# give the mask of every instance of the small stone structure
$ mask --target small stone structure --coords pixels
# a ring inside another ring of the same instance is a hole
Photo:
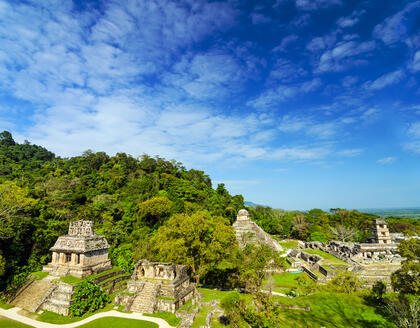
[[[391,239],[389,231],[386,224],[385,220],[381,219],[373,219],[372,222],[372,241],[373,243],[386,244],[391,244]]]
[[[43,271],[49,271],[52,275],[61,276],[71,275],[76,277],[83,278],[95,273],[98,273],[112,268],[110,260],[108,258],[108,250],[109,246],[105,237],[95,234],[93,228],[93,221],[76,221],[70,223],[68,235],[60,236],[57,240],[54,246],[50,249],[52,252],[52,260],[48,265],[44,266]]]
[[[239,243],[240,247],[245,247],[246,244],[250,242],[253,243],[264,244],[277,251],[283,251],[283,249],[277,241],[264,231],[254,222],[249,218],[249,214],[247,210],[241,209],[238,213],[237,218],[233,225],[238,243]]]
[[[190,283],[189,277],[187,273],[187,267],[184,265],[179,265],[141,260],[136,264],[134,272],[131,279],[127,284],[127,293],[117,295],[115,303],[124,305],[126,310],[129,311],[144,313],[152,313],[160,311],[174,312],[195,296],[195,285]]]

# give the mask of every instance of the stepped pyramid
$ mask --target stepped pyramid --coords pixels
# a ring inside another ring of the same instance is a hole
[[[254,222],[249,218],[249,214],[247,210],[241,209],[238,213],[237,218],[233,225],[238,242],[240,247],[244,247],[248,243],[253,243],[264,244],[268,246],[276,251],[283,251],[283,249],[276,240],[275,240],[268,234],[264,231]]]
[[[132,305],[130,311],[142,313],[154,313],[156,308],[157,302],[157,296],[159,292],[160,285],[153,282],[148,282],[146,281],[141,291],[134,300]]]

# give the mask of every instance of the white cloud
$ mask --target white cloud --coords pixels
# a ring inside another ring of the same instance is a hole
[[[280,103],[297,95],[307,93],[313,92],[321,87],[322,83],[320,79],[317,78],[301,83],[289,85],[280,85],[276,87],[267,89],[260,94],[257,98],[248,102],[247,105],[251,106],[259,110],[275,109]]]
[[[420,139],[420,121],[416,121],[418,122],[414,122],[409,125],[408,132],[409,136]]]
[[[268,17],[260,13],[253,13],[249,16],[251,17],[252,24],[257,25],[261,24],[265,24],[271,22],[271,19]]]
[[[321,122],[317,122],[314,118],[310,117],[306,117],[285,115],[281,120],[278,126],[278,130],[282,132],[289,133],[301,133],[320,139],[329,139],[334,137],[337,133],[341,124],[337,121]]]
[[[337,26],[338,25],[342,28],[347,28],[351,27],[355,25],[359,22],[360,18],[366,11],[364,10],[355,10],[348,16],[344,17],[340,17],[337,22]]]
[[[359,148],[356,148],[352,149],[347,149],[337,152],[337,155],[347,157],[355,157],[360,155],[364,150],[364,149]]]
[[[274,150],[270,155],[270,158],[277,160],[294,160],[301,161],[318,160],[324,158],[331,153],[330,149],[326,147],[314,147],[310,148],[306,147],[285,147]]]
[[[389,73],[383,75],[378,78],[372,82],[368,82],[365,84],[365,88],[370,89],[377,90],[382,89],[390,85],[398,83],[403,79],[405,75],[403,71],[401,70],[396,70],[396,71]]]
[[[420,141],[413,141],[411,142],[410,142],[405,145],[404,146],[404,150],[405,150],[417,155],[420,155]]]
[[[293,34],[282,39],[281,44],[276,47],[273,50],[273,52],[282,51],[286,51],[288,46],[296,42],[299,38],[297,35]]]
[[[326,48],[332,47],[336,41],[336,37],[334,34],[330,34],[323,37],[316,37],[311,40],[307,45],[306,47],[309,51],[313,52],[317,52]]]
[[[415,71],[420,71],[420,50],[419,50],[414,54],[413,59],[413,60],[411,68]]]
[[[308,11],[312,11],[315,10],[329,7],[333,5],[341,5],[343,1],[339,0],[296,0],[296,7],[302,10]]]
[[[418,20],[418,12],[420,8],[420,1],[415,1],[407,4],[402,10],[395,14],[385,19],[383,23],[379,24],[374,28],[373,32],[373,36],[378,39],[381,39],[385,44],[389,45],[398,42],[403,41],[407,36],[410,27],[415,27]]]
[[[376,46],[375,41],[368,41],[360,43],[353,41],[344,41],[336,44],[334,48],[326,51],[321,55],[317,69],[318,72],[337,71],[341,71],[347,69],[351,66],[361,64],[366,62],[363,60],[357,60],[352,57],[368,53],[374,50]]]
[[[290,82],[299,78],[303,76],[307,75],[306,70],[299,65],[288,60],[282,59],[278,59],[273,69],[270,73],[269,78],[275,80],[279,80],[285,83]]]
[[[382,158],[376,161],[380,164],[390,164],[394,163],[397,159],[397,157],[384,157],[386,158]]]

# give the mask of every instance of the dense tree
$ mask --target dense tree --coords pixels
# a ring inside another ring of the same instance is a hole
[[[15,183],[7,181],[0,185],[0,238],[6,239],[12,236],[19,220],[22,220],[28,217],[30,209],[35,206],[36,200],[27,196],[28,192],[22,188],[18,187]]]
[[[197,283],[201,282],[199,278],[225,257],[230,250],[236,247],[236,238],[233,229],[227,220],[222,217],[216,216],[211,216],[208,212],[200,211],[190,215],[182,214],[176,214],[171,217],[166,224],[161,226],[151,241],[162,260],[172,262],[185,264],[189,266]]]
[[[398,291],[404,294],[411,294],[420,295],[420,240],[416,238],[412,238],[401,242],[398,246],[399,252],[401,256],[406,258],[402,263],[402,267],[391,275],[391,280],[394,290]]]
[[[348,228],[341,224],[340,224],[335,227],[331,227],[331,234],[334,240],[335,239],[344,242],[351,240],[356,234],[356,229],[352,228]]]
[[[66,233],[70,221],[78,219],[94,220],[96,233],[105,235],[111,247],[110,251],[114,265],[130,263],[130,252],[137,259],[141,256],[151,256],[150,239],[156,231],[171,215],[184,213],[190,215],[200,211],[207,211],[209,217],[223,217],[232,222],[238,210],[243,208],[243,197],[239,195],[233,197],[224,189],[214,190],[209,177],[202,171],[192,169],[188,170],[180,163],[173,160],[169,161],[159,157],[144,155],[137,159],[123,153],[110,156],[102,152],[85,151],[82,155],[66,159],[58,158],[46,149],[28,142],[21,144],[15,142],[10,134],[5,132],[0,135],[0,192],[3,196],[0,200],[0,248],[2,252],[0,260],[0,268],[3,274],[0,284],[0,290],[22,281],[28,272],[38,270],[51,259],[49,250],[58,236]]]

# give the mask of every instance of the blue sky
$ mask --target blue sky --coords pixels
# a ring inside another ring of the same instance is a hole
[[[321,0],[222,1],[180,0],[75,1],[57,0],[0,1],[0,130],[10,130],[18,141],[28,140],[46,147],[61,156],[79,155],[85,150],[128,153],[137,156],[146,153],[180,161],[190,168],[202,169],[211,176],[214,184],[224,182],[231,193],[241,193],[248,200],[283,209],[397,207],[420,206],[420,1],[369,0],[365,1]]]

